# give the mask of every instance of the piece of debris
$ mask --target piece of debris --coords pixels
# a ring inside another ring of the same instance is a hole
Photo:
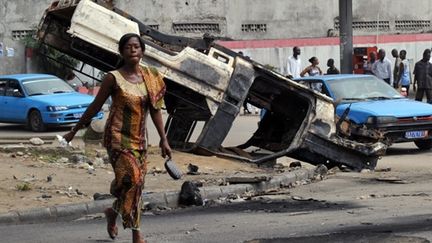
[[[77,194],[78,195],[82,195],[85,194],[78,189],[75,189],[75,191]]]
[[[297,168],[297,167],[301,168],[302,166],[301,167],[301,162],[297,161],[293,161],[295,162],[291,162],[289,166],[291,168]]]
[[[45,199],[50,198],[52,198],[52,196],[50,195],[42,194],[41,198]]]
[[[47,178],[47,182],[51,182],[53,178],[52,175],[48,175]]]
[[[308,201],[321,202],[325,202],[325,200],[319,200],[312,198],[305,198],[297,196],[293,196],[291,197],[293,200],[300,201]]]
[[[33,145],[43,145],[45,142],[41,139],[37,137],[36,137],[29,139],[29,142]]]
[[[23,152],[19,151],[15,154],[18,156],[23,156],[25,154]]]
[[[377,181],[390,183],[397,184],[408,184],[409,182],[405,180],[395,177],[387,177],[385,178],[376,178]]]
[[[372,171],[369,169],[363,169],[359,172],[362,173],[369,173]]]
[[[314,176],[315,178],[319,177],[321,179],[325,177],[328,173],[328,169],[324,164],[320,164],[315,168],[314,172]]]
[[[59,158],[57,161],[56,159],[56,163],[61,163],[59,164],[68,163],[69,162],[69,158],[63,157]]]
[[[379,169],[375,169],[375,172],[390,172],[391,170],[391,168],[389,167],[385,168]]]
[[[86,156],[79,154],[73,154],[71,157],[71,162],[75,164],[79,164],[89,162],[89,160]]]
[[[13,174],[13,179],[17,180],[18,178],[14,175]]]
[[[188,170],[187,174],[190,175],[199,175],[200,173],[198,172],[199,168],[197,165],[192,165],[194,164],[189,163],[188,168],[187,166]]]
[[[93,199],[96,200],[103,200],[113,198],[113,195],[109,194],[106,194],[96,193],[93,195]]]
[[[182,184],[181,191],[179,197],[179,203],[180,205],[189,206],[194,205],[198,206],[202,206],[203,204],[203,200],[198,187],[194,182],[190,181],[186,181]]]

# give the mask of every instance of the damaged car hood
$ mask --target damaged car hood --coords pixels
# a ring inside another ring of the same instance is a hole
[[[408,99],[394,99],[390,100],[370,100],[348,103],[339,104],[336,109],[337,116],[341,116],[347,108],[350,107],[350,110],[347,117],[350,120],[358,124],[366,123],[368,118],[372,116],[392,116],[397,118],[429,116],[432,112],[432,105]]]

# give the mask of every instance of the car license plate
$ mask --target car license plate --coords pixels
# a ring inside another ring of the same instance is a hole
[[[84,113],[74,113],[73,116],[75,118],[81,118],[83,114]]]
[[[426,130],[422,131],[410,131],[405,133],[405,137],[409,139],[416,138],[423,138],[428,136],[428,131]]]

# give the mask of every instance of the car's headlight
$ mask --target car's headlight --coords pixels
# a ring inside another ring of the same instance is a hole
[[[381,124],[392,123],[397,122],[397,118],[392,116],[381,116],[375,117],[377,116],[371,116],[370,118],[369,116],[366,123],[369,124]]]
[[[47,106],[47,110],[50,111],[61,111],[66,110],[69,108],[66,106]]]

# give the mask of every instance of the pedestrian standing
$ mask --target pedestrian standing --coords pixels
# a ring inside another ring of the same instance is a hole
[[[112,95],[112,104],[105,128],[104,139],[103,143],[108,152],[110,162],[114,170],[115,178],[111,184],[110,192],[116,197],[112,207],[106,209],[105,214],[107,221],[107,232],[112,239],[116,238],[118,231],[116,224],[117,215],[121,215],[123,227],[132,229],[132,238],[134,243],[144,243],[140,231],[140,223],[142,203],[141,198],[147,163],[146,119],[148,112],[160,136],[160,149],[163,157],[171,157],[171,150],[166,137],[161,113],[161,109],[164,105],[163,97],[165,92],[165,86],[161,74],[153,67],[141,67],[139,64],[145,50],[145,44],[138,34],[131,33],[122,36],[119,42],[119,52],[122,58],[119,68],[108,73],[103,79],[101,88],[94,100],[86,110],[80,120],[64,138],[67,142],[72,140],[78,130],[84,127],[101,108],[108,97]]]
[[[406,50],[401,50],[399,56],[401,60],[401,62],[399,66],[399,77],[396,79],[400,81],[396,82],[399,84],[401,88],[405,88],[406,90],[406,96],[410,95],[409,94],[409,90],[411,82],[411,80],[410,69],[408,60],[406,58],[406,54],[407,54]],[[400,87],[395,87],[398,88]]]
[[[427,102],[432,104],[432,65],[429,61],[431,57],[431,49],[426,49],[423,53],[423,58],[415,64],[414,71],[414,78],[413,89],[416,93],[415,100],[419,101],[423,100],[424,95],[426,94]]]
[[[304,77],[306,73],[307,74],[310,76],[322,75],[323,73],[319,66],[319,62],[318,58],[314,56],[315,57],[312,57],[308,60],[311,64],[303,70],[300,74],[301,77]]]
[[[291,79],[298,78],[300,77],[301,67],[301,60],[299,56],[300,56],[301,52],[300,48],[296,46],[296,47],[293,48],[293,55],[289,57],[288,56],[286,67],[286,76]]]
[[[245,114],[251,114],[251,113],[248,108],[248,98],[247,96],[243,102],[244,115]],[[244,55],[242,51],[240,51],[238,52],[239,56],[244,57]]]
[[[327,75],[334,74],[340,74],[340,71],[335,67],[334,63],[334,59],[330,58],[329,60],[328,58],[327,64],[328,70],[327,68],[327,73],[326,73]]]
[[[372,69],[374,64],[376,61],[376,54],[377,56],[376,52],[370,52],[369,57],[369,61],[367,61],[366,67],[364,69],[364,74],[371,74],[373,75]]]
[[[372,67],[372,71],[374,75],[383,80],[390,85],[393,86],[393,75],[391,65],[392,65],[389,59],[385,57],[387,55],[386,54],[384,49],[380,49],[378,53],[378,60],[374,63]]]
[[[401,59],[399,54],[398,53],[397,49],[393,49],[391,53],[394,58],[395,58],[395,62],[393,72],[393,78],[394,82],[393,85],[395,89],[399,88],[400,85],[398,84],[399,78],[399,70],[401,62]]]

